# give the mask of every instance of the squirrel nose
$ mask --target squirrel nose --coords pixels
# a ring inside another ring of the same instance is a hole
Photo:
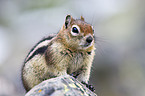
[[[89,43],[91,43],[93,40],[94,39],[90,36],[85,40]]]

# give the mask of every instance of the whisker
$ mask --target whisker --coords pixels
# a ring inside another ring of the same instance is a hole
[[[93,15],[91,22],[91,25],[93,25],[94,21],[93,23],[94,19],[95,16]],[[95,14],[95,13],[94,12],[94,14]]]
[[[102,47],[98,42],[96,45],[96,50],[99,55],[103,56],[105,52],[103,49],[104,48],[100,48]]]
[[[108,43],[110,46],[110,44],[107,39],[106,41],[105,39],[100,37],[96,37],[96,39],[95,44],[97,53],[102,56],[105,54],[104,47],[104,46],[108,46]]]

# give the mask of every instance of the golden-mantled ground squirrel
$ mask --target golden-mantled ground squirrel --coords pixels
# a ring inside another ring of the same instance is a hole
[[[25,89],[28,91],[36,85],[45,80],[67,74],[72,74],[72,72],[74,76],[77,76],[77,78],[80,82],[84,82],[88,83],[88,81],[90,76],[90,72],[95,53],[94,50],[95,50],[94,41],[94,34],[93,27],[89,24],[85,22],[83,17],[81,15],[81,19],[73,19],[71,15],[67,15],[65,21],[65,23],[61,29],[58,34],[45,38],[36,44],[31,50],[27,56],[24,62],[24,64],[22,68],[22,81]]]

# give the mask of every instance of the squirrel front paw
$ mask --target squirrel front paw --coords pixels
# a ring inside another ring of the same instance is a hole
[[[79,73],[76,74],[76,72],[74,72],[71,74],[69,75],[72,76],[76,79],[78,77]]]
[[[87,83],[82,81],[81,83],[83,84],[89,89],[93,92],[95,91],[95,88],[91,85],[87,84]]]

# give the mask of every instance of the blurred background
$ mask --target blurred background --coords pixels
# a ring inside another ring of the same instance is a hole
[[[85,21],[93,25],[95,30],[95,34],[97,38],[96,43],[96,54],[92,69],[91,75],[89,83],[95,87],[98,96],[145,96],[145,37],[145,5],[145,0],[0,0],[0,96],[24,96],[25,92],[22,86],[20,76],[20,72],[23,61],[30,49],[41,39],[46,36],[53,33],[57,33],[61,27],[64,23],[65,17],[67,14],[71,14],[75,18],[80,18],[81,14],[85,19]]]

